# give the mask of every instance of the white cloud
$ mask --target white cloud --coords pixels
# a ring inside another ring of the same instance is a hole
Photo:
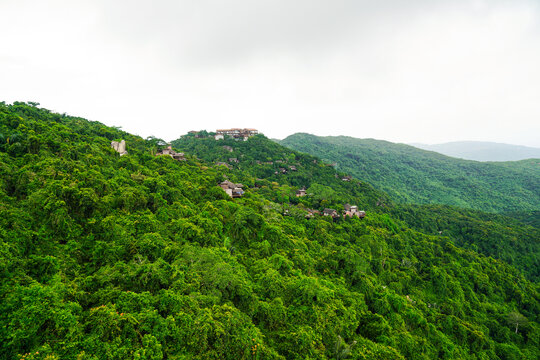
[[[540,96],[540,36],[539,5],[533,1],[385,1],[376,3],[371,1],[151,1],[4,1],[0,5],[4,20],[0,24],[0,33],[5,34],[0,54],[0,101],[33,100],[55,110],[104,122],[144,136],[151,135],[172,139],[192,129],[237,126],[257,127],[270,137],[283,137],[299,130],[325,135],[344,134],[359,137],[373,137],[392,141],[429,143],[472,139],[540,146],[540,105],[537,100]]]

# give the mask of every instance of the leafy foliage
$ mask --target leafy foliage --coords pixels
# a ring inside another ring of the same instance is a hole
[[[540,280],[540,228],[528,226],[512,218],[496,214],[485,213],[477,211],[441,205],[399,205],[389,210],[393,217],[406,222],[408,226],[427,234],[451,238],[457,245],[504,261],[523,271],[527,277],[536,281]]]
[[[424,223],[414,224],[408,217],[398,218],[391,199],[359,180],[343,181],[342,176],[316,158],[288,150],[261,136],[242,142],[185,137],[173,143],[187,154],[187,161],[176,161],[167,156],[153,156],[164,143],[158,139],[144,139],[83,119],[52,113],[32,103],[0,104],[0,354],[0,358],[51,359],[417,359],[539,358],[540,338],[538,284],[507,263],[455,245],[456,237],[432,235]],[[345,202],[361,206],[369,214],[363,219],[353,218],[305,217],[308,209],[331,207],[341,210]],[[231,200],[217,185],[226,178],[245,184],[245,197]],[[111,140],[126,139],[128,155],[120,156],[110,146]],[[213,164],[226,157],[240,159],[229,168]],[[294,192],[304,186],[310,195],[298,198]],[[229,141],[234,153],[222,148]]]

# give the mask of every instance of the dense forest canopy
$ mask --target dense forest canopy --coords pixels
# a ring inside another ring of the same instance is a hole
[[[161,139],[144,139],[96,122],[50,112],[34,103],[0,104],[0,359],[509,359],[537,359],[540,354],[540,309],[537,265],[538,229],[523,224],[521,220],[447,207],[404,207],[363,181],[351,179],[314,156],[292,151],[259,135],[245,142],[185,136],[173,142],[173,148],[186,154],[183,162],[158,153],[166,146]],[[217,185],[226,180],[243,185],[244,196],[232,199]],[[341,216],[347,203],[366,211],[365,218]],[[111,141],[125,140],[128,154],[121,156],[111,146]],[[306,215],[329,208],[335,209],[339,216]],[[306,188],[306,196],[296,197],[297,190]]]
[[[172,142],[176,146],[208,162],[215,164],[225,164],[238,174],[249,174],[256,178],[262,178],[290,186],[294,189],[305,187],[311,196],[297,199],[291,189],[285,198],[273,198],[274,201],[283,202],[302,203],[307,207],[314,207],[322,211],[324,207],[341,208],[347,201],[361,205],[366,210],[389,214],[394,221],[401,220],[409,227],[424,233],[439,236],[449,236],[454,243],[492,257],[502,259],[520,269],[531,279],[540,279],[540,229],[525,225],[534,219],[534,213],[519,221],[505,216],[444,205],[424,205],[400,204],[393,201],[387,195],[356,179],[349,179],[346,174],[335,170],[335,165],[331,166],[312,156],[285,148],[269,141],[262,136],[251,138],[249,142],[236,141],[232,139],[216,141],[211,137],[197,138],[193,136],[185,136]],[[295,166],[295,171],[290,171],[290,166]],[[284,168],[288,173],[283,173]]]
[[[359,179],[364,180],[388,194],[395,200],[403,203],[451,205],[491,212],[527,212],[540,210],[540,160],[534,159],[512,162],[497,162],[487,163],[457,159],[406,145],[371,139],[358,139],[344,136],[324,137],[301,133],[297,133],[282,140],[281,144],[296,150],[305,152],[337,164],[339,170],[349,173]]]

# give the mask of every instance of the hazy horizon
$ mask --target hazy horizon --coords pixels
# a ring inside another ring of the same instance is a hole
[[[408,145],[423,145],[430,146],[441,145],[457,143],[476,143],[480,144],[483,143],[488,144],[507,145],[523,147],[525,148],[540,149],[540,147],[531,146],[527,146],[518,144],[514,144],[499,142],[485,141],[465,140],[461,140],[459,141],[451,141],[440,143],[408,143]]]
[[[403,2],[391,0],[377,2],[348,0],[250,1],[131,1],[3,0],[0,5],[3,46],[0,50],[0,101],[34,101],[51,110],[98,121],[144,137],[153,135],[170,141],[191,130],[237,127],[255,127],[271,138],[283,138],[297,132],[307,132],[320,136],[348,136],[386,140],[391,142],[436,144],[460,141],[484,141],[540,148],[540,2],[532,0],[446,0]]]

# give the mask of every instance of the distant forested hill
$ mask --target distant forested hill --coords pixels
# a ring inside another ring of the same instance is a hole
[[[344,136],[334,137],[319,137],[308,134],[299,133],[290,136],[279,143],[296,150],[306,152],[337,164],[337,168],[371,184],[375,187],[386,192],[394,199],[403,203],[430,204],[445,204],[493,212],[507,212],[534,211],[540,209],[540,160],[525,160],[517,162],[495,163],[486,163],[456,159],[433,152],[422,150],[411,146],[370,139],[358,139]]]
[[[481,161],[516,161],[535,158],[540,159],[540,149],[531,147],[491,142],[464,141],[430,145],[424,144],[409,144],[415,147],[426,150],[433,151],[449,156],[463,159]]]
[[[100,123],[48,111],[33,103],[0,104],[0,359],[126,359],[261,360],[310,359],[395,360],[462,359],[538,359],[540,355],[540,299],[538,279],[538,230],[506,217],[441,206],[400,206],[365,182],[344,177],[318,158],[286,148],[259,135],[245,142],[185,136],[173,142],[176,151],[186,152],[178,160],[160,153],[165,144],[157,138],[144,139]],[[244,188],[243,196],[231,199],[218,185],[226,179]],[[367,211],[365,218],[341,216],[347,202]],[[126,141],[127,154],[121,155],[111,147],[111,141]],[[336,209],[336,219],[315,213],[329,207]],[[306,187],[306,196],[295,196],[300,187]]]

